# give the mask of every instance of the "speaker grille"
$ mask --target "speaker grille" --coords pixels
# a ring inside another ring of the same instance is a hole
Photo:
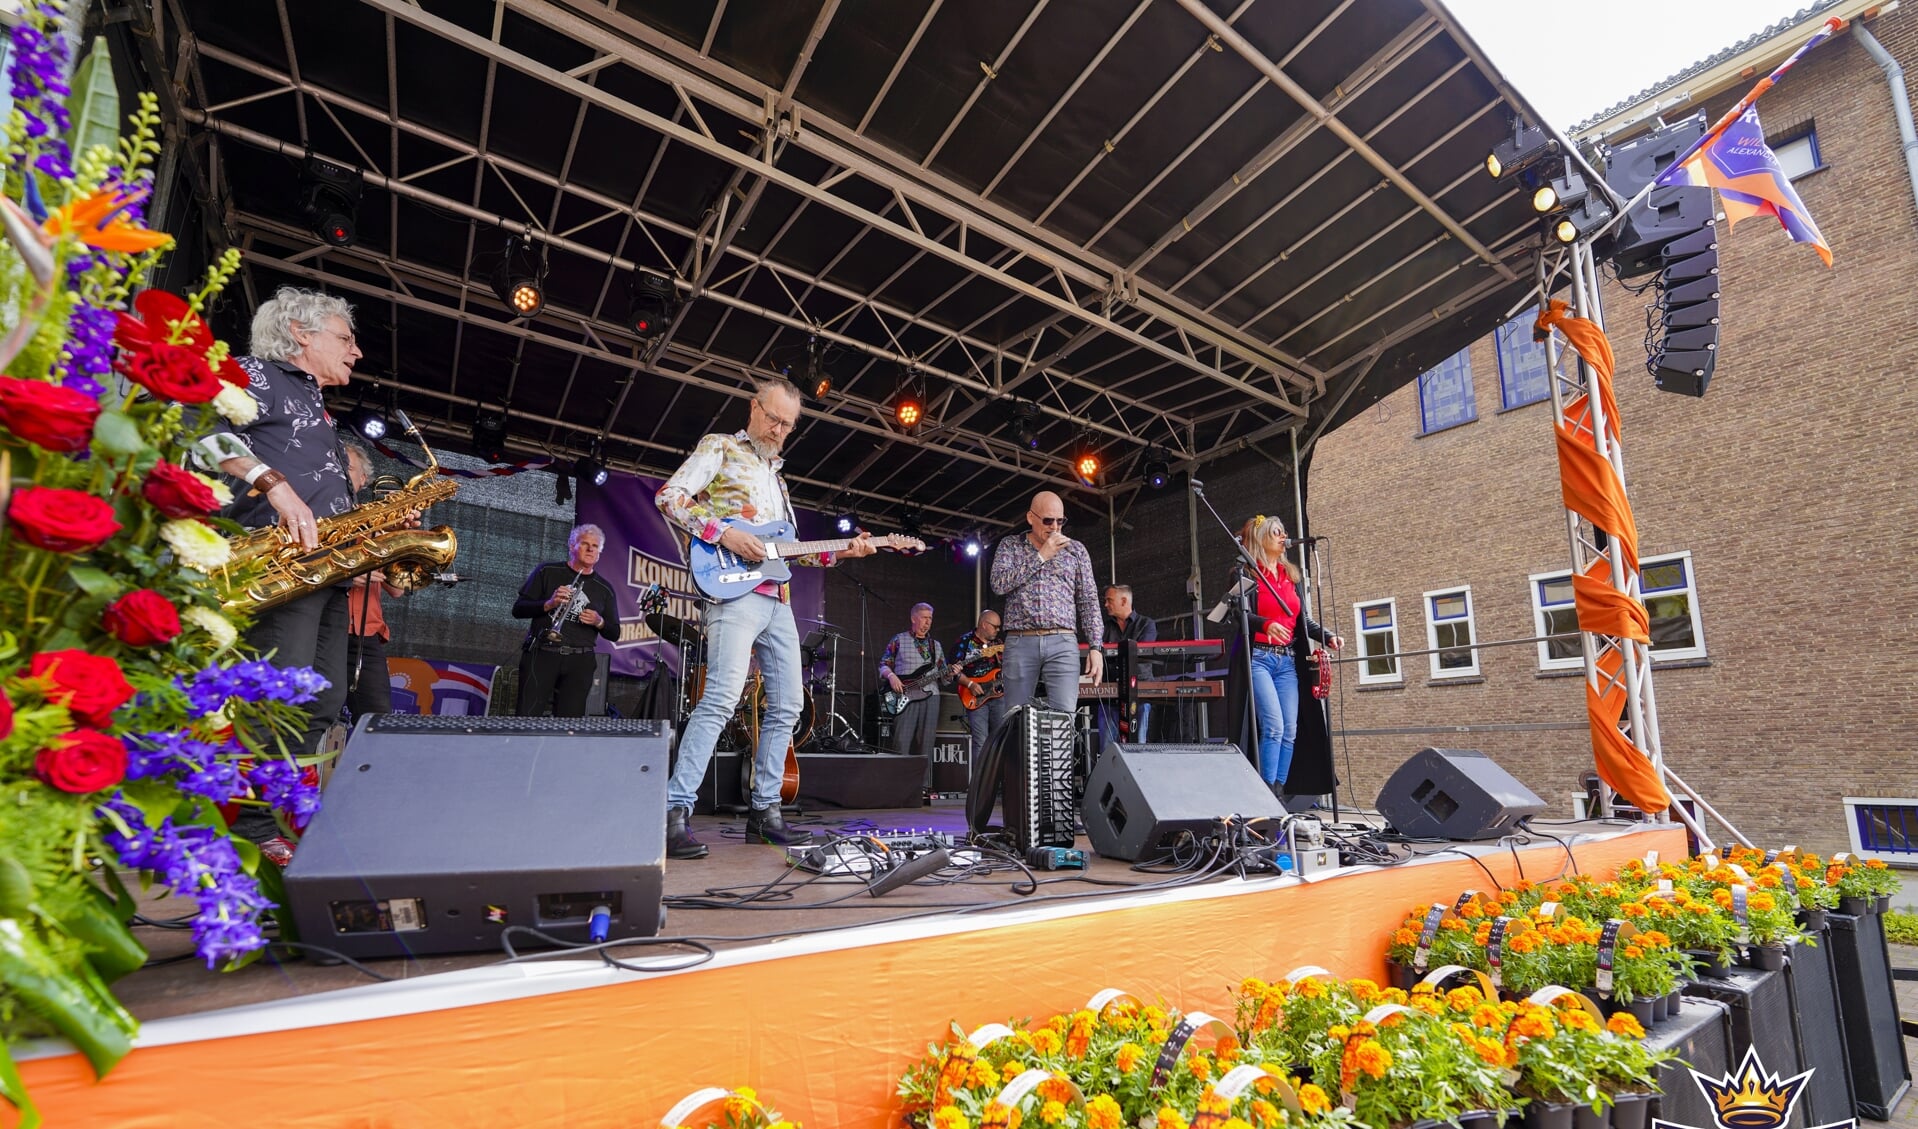
[[[653,738],[667,736],[667,723],[652,719],[633,719],[592,716],[575,718],[541,717],[383,714],[371,717],[365,724],[365,731],[398,734],[456,734],[533,736],[574,735],[618,736]]]
[[[1880,915],[1873,913],[1855,917],[1836,913],[1828,916],[1830,944],[1858,1113],[1876,1120],[1887,1120],[1909,1086],[1910,1076],[1900,1029],[1898,1007]]]
[[[1789,992],[1782,973],[1739,968],[1731,970],[1722,978],[1706,978],[1686,988],[1687,995],[1706,995],[1729,1006],[1732,1032],[1731,1057],[1733,1063],[1741,1062],[1746,1049],[1754,1046],[1767,1070],[1788,1077],[1803,1072],[1793,1019]],[[1796,1129],[1806,1124],[1804,1102],[1798,1102],[1782,1129]]]
[[[1711,1077],[1722,1077],[1732,1070],[1729,1006],[1711,998],[1687,998],[1678,1016],[1650,1028],[1644,1041],[1650,1048],[1675,1050],[1679,1057],[1658,1067],[1658,1081],[1662,1093],[1653,1098],[1652,1114],[1661,1120],[1687,1126],[1708,1126],[1716,1124],[1714,1108],[1689,1073],[1688,1066]]]

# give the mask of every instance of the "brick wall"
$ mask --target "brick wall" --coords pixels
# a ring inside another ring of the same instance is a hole
[[[1826,168],[1796,183],[1836,256],[1832,271],[1763,216],[1721,233],[1724,329],[1716,375],[1703,400],[1656,392],[1642,367],[1642,301],[1612,285],[1603,296],[1618,372],[1626,473],[1644,555],[1691,551],[1708,660],[1655,674],[1664,751],[1671,765],[1755,841],[1844,848],[1841,796],[1918,796],[1918,645],[1907,560],[1916,547],[1912,430],[1918,423],[1918,361],[1907,290],[1918,264],[1918,217],[1882,73],[1848,35],[1818,49],[1759,104],[1772,137],[1813,123]],[[1396,596],[1403,645],[1424,647],[1422,591],[1471,584],[1480,640],[1516,638],[1535,633],[1526,575],[1568,566],[1566,522],[1558,497],[1549,402],[1501,413],[1496,353],[1489,336],[1470,349],[1478,420],[1421,437],[1417,388],[1409,385],[1320,441],[1311,473],[1314,529],[1334,535],[1339,622],[1349,630],[1352,602]],[[1483,749],[1563,811],[1590,759],[1579,678],[1541,677],[1532,646],[1481,650],[1482,679],[1435,685],[1424,658],[1406,659],[1402,687],[1359,691],[1356,677],[1342,677],[1336,702],[1349,756],[1348,788],[1369,803],[1390,770],[1427,743]],[[1874,32],[1906,67],[1918,70],[1918,12],[1898,10],[1874,22]]]

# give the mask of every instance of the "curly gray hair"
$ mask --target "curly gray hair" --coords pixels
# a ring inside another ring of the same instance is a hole
[[[599,536],[603,548],[606,537],[603,530],[596,524],[586,523],[577,526],[569,533],[568,546],[569,553],[577,550],[581,538],[589,534]]]
[[[341,297],[292,287],[282,287],[256,311],[251,328],[251,355],[271,360],[287,360],[299,353],[304,346],[293,337],[292,327],[296,325],[307,331],[324,330],[327,318],[339,316],[346,324],[350,333],[354,328],[353,307]]]

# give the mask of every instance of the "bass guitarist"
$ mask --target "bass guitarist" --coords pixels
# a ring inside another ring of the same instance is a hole
[[[1004,687],[1000,679],[1002,660],[998,640],[1001,624],[1000,614],[990,609],[982,611],[973,630],[960,637],[953,652],[953,661],[960,665],[956,677],[961,697],[967,708],[966,721],[970,736],[971,764],[980,764],[985,745],[1003,724],[1005,717]]]
[[[668,788],[667,853],[673,859],[697,859],[709,852],[689,828],[691,810],[722,730],[735,711],[755,655],[763,676],[766,701],[756,748],[746,832],[747,841],[784,845],[810,842],[810,833],[787,829],[779,798],[785,758],[803,706],[800,648],[787,585],[769,581],[743,596],[707,605],[704,613],[707,671],[703,696],[688,718]],[[762,541],[734,524],[794,520],[794,514],[781,473],[783,444],[798,423],[802,404],[800,392],[788,380],[772,378],[756,382],[747,428],[734,434],[707,434],[655,497],[664,516],[691,538],[725,549],[746,561],[760,562],[768,555]],[[831,566],[838,557],[863,557],[877,551],[863,532],[841,552],[798,557],[792,563]]]
[[[933,758],[940,703],[939,683],[949,677],[942,645],[930,636],[934,607],[924,602],[914,605],[910,613],[910,630],[895,635],[886,646],[877,673],[896,695],[905,695],[910,699],[895,718],[892,743],[895,753],[923,755],[926,765],[923,793],[930,797]]]

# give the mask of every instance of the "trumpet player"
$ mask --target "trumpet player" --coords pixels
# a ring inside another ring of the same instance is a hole
[[[570,531],[567,561],[541,564],[531,571],[511,611],[515,618],[531,619],[520,661],[517,712],[520,716],[583,717],[594,674],[597,639],[616,641],[619,637],[614,590],[594,572],[606,540],[603,531],[594,524],[582,524]]]
[[[197,456],[202,465],[230,475],[234,501],[224,514],[249,528],[277,525],[289,540],[309,549],[319,546],[319,521],[347,513],[355,505],[341,437],[324,401],[326,388],[348,385],[361,354],[354,334],[352,306],[338,297],[285,286],[258,308],[251,325],[251,353],[233,359],[246,372],[259,415],[250,423],[223,428],[200,443]],[[245,638],[246,645],[282,666],[309,666],[326,679],[329,686],[306,706],[309,716],[302,744],[293,752],[313,755],[346,699],[348,683],[348,589],[344,584],[320,589],[259,614]],[[236,832],[261,845],[266,858],[284,866],[293,850],[264,807],[246,806],[234,825]]]

